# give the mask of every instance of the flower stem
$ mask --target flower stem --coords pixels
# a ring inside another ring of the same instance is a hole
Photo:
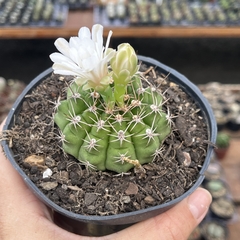
[[[112,111],[114,109],[115,103],[116,102],[114,94],[111,86],[108,85],[105,89],[99,90],[98,91],[102,97],[104,101],[104,102],[106,105],[106,109],[108,109],[108,111]]]
[[[121,83],[117,84],[114,87],[114,94],[115,100],[119,107],[124,107],[124,97],[126,93],[126,88],[127,86]]]

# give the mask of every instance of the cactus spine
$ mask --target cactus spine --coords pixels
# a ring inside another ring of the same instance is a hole
[[[79,78],[71,83],[67,90],[67,99],[61,101],[57,104],[54,119],[61,131],[62,146],[64,151],[72,155],[89,168],[95,170],[110,170],[119,173],[127,172],[134,167],[139,167],[143,164],[151,162],[159,151],[164,140],[169,134],[171,130],[169,121],[169,117],[163,110],[164,98],[161,94],[158,89],[150,85],[144,89],[142,83],[143,77],[138,71],[138,60],[134,50],[129,44],[121,44],[117,51],[111,59],[106,78],[108,82],[100,80],[105,83],[96,87],[86,88],[85,84],[79,84]]]

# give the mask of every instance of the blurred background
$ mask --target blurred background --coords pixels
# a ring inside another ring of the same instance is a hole
[[[116,48],[119,43],[128,42],[134,47],[138,54],[152,57],[173,68],[183,74],[196,84],[201,84],[213,81],[224,83],[240,83],[240,39],[236,38],[227,38],[222,39],[216,38],[112,38],[111,43],[112,47]],[[0,75],[6,78],[16,78],[28,83],[32,78],[47,68],[51,67],[52,63],[48,56],[57,50],[54,45],[55,39],[0,39]]]

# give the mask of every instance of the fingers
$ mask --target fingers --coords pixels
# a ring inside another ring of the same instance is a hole
[[[112,237],[116,240],[125,239],[138,240],[136,239],[167,240],[186,240],[194,229],[201,221],[207,213],[209,206],[211,202],[211,195],[205,189],[199,188],[186,199],[185,199],[174,207],[166,212],[156,217],[134,225],[131,227],[113,235],[109,236],[108,240]]]

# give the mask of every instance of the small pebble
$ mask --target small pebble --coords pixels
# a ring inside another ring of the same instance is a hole
[[[130,182],[128,187],[125,192],[127,196],[128,195],[136,195],[138,192],[138,186],[135,184]]]
[[[43,173],[43,178],[49,178],[52,174],[52,170],[48,168],[49,169],[46,169]]]
[[[45,190],[49,191],[50,190],[55,188],[59,185],[58,184],[57,182],[42,182],[40,186]]]

